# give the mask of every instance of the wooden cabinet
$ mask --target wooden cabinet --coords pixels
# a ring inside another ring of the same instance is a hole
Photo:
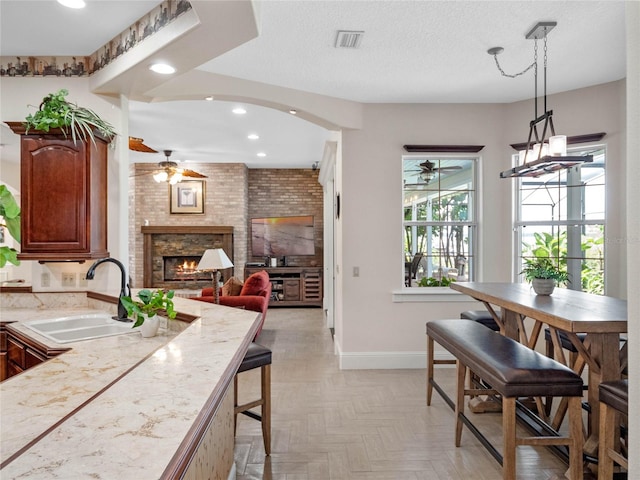
[[[54,357],[67,350],[67,348],[58,348],[52,349],[24,335],[20,331],[12,330],[10,324],[3,325],[2,338],[2,368],[0,368],[0,381],[22,372],[47,360]]]
[[[258,271],[265,270],[268,272],[272,286],[272,294],[269,306],[322,306],[322,267],[279,267],[275,268],[259,267],[245,267],[245,280],[250,275]]]
[[[21,136],[21,238],[20,259],[49,261],[64,260],[80,261],[110,256],[107,250],[107,158],[108,140],[96,134],[95,145],[89,140],[74,142],[60,132],[47,133],[31,130],[27,135],[23,124],[18,122],[7,122],[13,131]]]

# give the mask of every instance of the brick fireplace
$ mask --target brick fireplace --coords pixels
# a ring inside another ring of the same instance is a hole
[[[233,227],[223,226],[142,226],[141,231],[144,237],[143,244],[143,286],[153,288],[178,289],[197,289],[211,285],[211,273],[196,272],[195,268],[205,250],[212,248],[222,248],[234,264],[233,245]],[[220,271],[222,278],[226,279],[234,274],[234,268]]]

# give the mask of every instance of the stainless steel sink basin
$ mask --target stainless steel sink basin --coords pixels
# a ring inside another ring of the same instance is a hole
[[[59,343],[66,343],[92,339],[109,336],[133,333],[138,331],[138,328],[132,329],[132,323],[125,323],[114,320],[110,314],[106,313],[93,313],[91,314],[86,314],[49,319],[35,320],[23,322],[25,326],[39,334]]]

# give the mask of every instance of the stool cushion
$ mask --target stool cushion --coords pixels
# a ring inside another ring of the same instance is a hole
[[[460,316],[461,319],[467,319],[472,320],[483,325],[488,328],[495,331],[499,331],[499,327],[495,321],[490,313],[486,310],[469,310],[461,313]],[[499,313],[499,311],[495,313]]]
[[[628,379],[623,379],[623,380],[604,382],[599,385],[599,397],[600,401],[624,414],[628,414]]]
[[[245,356],[238,370],[238,373],[267,365],[272,363],[272,351],[268,348],[259,344],[252,342],[249,347]]]
[[[562,348],[572,352],[577,353],[577,349],[575,347],[571,342],[564,331],[559,331]],[[551,334],[549,328],[545,328],[545,341],[551,342]],[[583,343],[587,335],[584,333],[578,333],[577,336]]]

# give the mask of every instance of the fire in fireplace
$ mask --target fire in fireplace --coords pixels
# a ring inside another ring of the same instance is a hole
[[[183,255],[181,256],[163,256],[164,274],[164,281],[187,281],[204,280],[212,278],[210,272],[201,272],[197,271],[197,266],[200,260],[201,256]]]

